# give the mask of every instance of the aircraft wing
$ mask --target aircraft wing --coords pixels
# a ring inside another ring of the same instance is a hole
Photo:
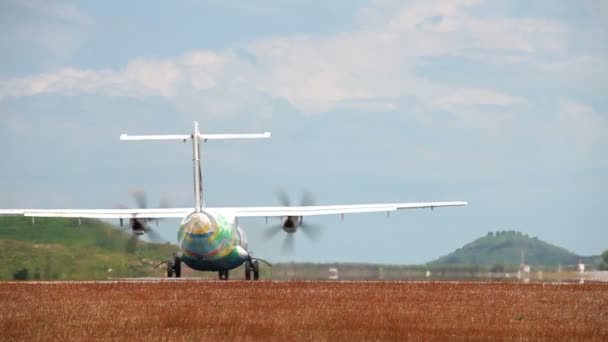
[[[119,218],[125,219],[136,218],[183,218],[195,210],[192,208],[159,208],[153,209],[148,209],[0,209],[0,216],[15,216],[38,217],[55,217],[78,218],[98,218],[102,219]]]
[[[205,208],[234,217],[273,217],[296,216],[307,216],[341,214],[381,212],[389,212],[401,209],[417,209],[467,205],[467,202],[459,201],[451,202],[426,202],[404,203],[362,204],[340,205],[300,206],[267,206],[245,207],[211,207]],[[0,216],[52,217],[79,218],[96,218],[103,219],[120,218],[124,219],[137,218],[183,218],[194,211],[194,208],[150,208],[148,209],[0,209]]]
[[[257,207],[236,207],[214,208],[207,208],[219,212],[228,214],[235,217],[262,217],[285,216],[309,216],[339,214],[364,213],[377,212],[389,212],[401,209],[413,209],[445,207],[452,206],[462,206],[467,205],[467,202],[461,201],[453,201],[451,202],[427,202],[405,203],[364,204],[342,205],[301,206],[279,206]]]

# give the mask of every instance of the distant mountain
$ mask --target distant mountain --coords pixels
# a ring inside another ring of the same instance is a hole
[[[160,276],[164,270],[155,268],[161,261],[170,259],[177,246],[166,244],[149,243],[135,240],[129,230],[120,230],[111,225],[95,219],[82,219],[80,225],[76,219],[51,218],[37,218],[34,225],[30,218],[18,217],[0,217],[0,263],[5,266],[0,269],[0,279],[5,280],[13,279],[18,271],[26,270],[28,279],[54,280],[59,279],[104,279],[111,277]]]
[[[495,233],[491,232],[484,236],[447,255],[434,260],[429,264],[453,264],[486,265],[500,264],[505,265],[519,265],[521,261],[521,253],[523,249],[525,257],[525,263],[532,265],[573,265],[578,263],[579,256],[565,249],[540,240],[536,237],[530,237],[520,232],[512,231],[500,231]],[[598,261],[597,257],[587,257],[583,259],[586,263],[594,263]]]

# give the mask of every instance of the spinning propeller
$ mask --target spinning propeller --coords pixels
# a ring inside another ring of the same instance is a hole
[[[306,237],[313,241],[318,241],[321,233],[321,226],[304,222],[302,216],[286,216],[281,218],[281,223],[276,225],[271,226],[265,229],[263,235],[266,239],[270,239],[277,235],[281,230],[287,233],[287,234],[284,238],[281,248],[281,254],[292,254],[295,248],[294,233],[299,230],[303,232]],[[299,206],[309,206],[314,205],[314,196],[309,192],[305,191],[302,196]],[[280,203],[284,206],[292,206],[290,199],[285,191],[280,190],[275,193]]]
[[[153,220],[158,225],[158,218],[131,218],[129,221],[129,226],[131,229],[133,234],[128,241],[126,249],[128,253],[134,253],[137,247],[137,243],[139,239],[139,236],[146,234],[151,242],[160,243],[164,242],[164,240],[157,231],[152,228],[151,223]],[[147,209],[147,196],[143,190],[132,190],[131,194],[134,198],[138,208],[143,209]],[[169,208],[170,206],[168,199],[164,196],[159,203],[159,208]],[[121,204],[114,206],[119,209],[129,209],[124,205]],[[125,224],[121,217],[120,222],[121,227]]]

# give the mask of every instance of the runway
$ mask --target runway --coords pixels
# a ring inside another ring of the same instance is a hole
[[[582,278],[576,278],[560,280],[546,280],[544,281],[520,279],[510,279],[498,280],[494,279],[488,280],[444,280],[442,279],[430,280],[334,280],[330,279],[326,280],[304,280],[300,279],[290,280],[266,280],[262,279],[255,282],[270,283],[298,282],[301,283],[329,283],[333,282],[344,283],[376,283],[387,282],[397,284],[429,284],[433,283],[454,284],[488,284],[511,283],[557,285],[608,283],[608,272],[590,272]],[[167,278],[168,277],[133,277],[131,278],[109,278],[102,280],[64,280],[42,281],[7,281],[3,284],[58,284],[62,283],[69,284],[105,284],[128,283],[151,283],[174,282],[215,282],[222,283],[227,281],[218,279],[195,277]],[[250,282],[236,278],[228,280],[228,282]]]
[[[481,339],[608,340],[608,284],[516,283],[366,281],[362,282],[324,281],[263,281],[145,278],[101,281],[63,282],[21,282],[0,283],[0,323],[3,329],[3,338],[10,340],[82,340],[100,339],[115,340],[326,340]]]

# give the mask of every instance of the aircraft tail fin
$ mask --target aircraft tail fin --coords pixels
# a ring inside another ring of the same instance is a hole
[[[247,139],[268,138],[271,136],[270,132],[247,134],[200,134],[198,122],[195,121],[192,134],[170,135],[136,135],[120,134],[120,140],[182,140],[180,141],[192,140],[193,152],[193,172],[194,184],[195,206],[195,211],[200,212],[204,206],[203,194],[202,173],[200,154],[200,141],[216,140],[239,139]]]

